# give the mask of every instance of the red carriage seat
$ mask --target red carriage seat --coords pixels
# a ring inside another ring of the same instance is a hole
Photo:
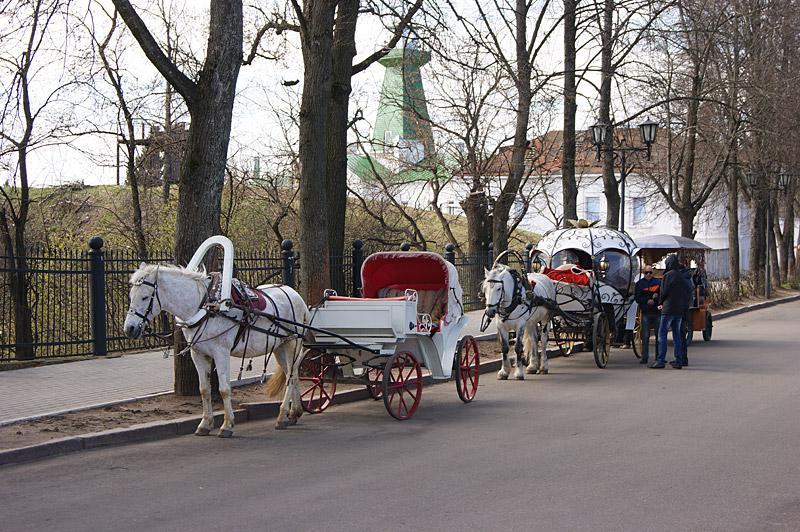
[[[448,296],[448,270],[443,258],[433,253],[397,252],[399,253],[381,253],[370,256],[364,263],[362,270],[363,294],[365,298],[382,298],[404,296],[406,289],[414,289],[418,294],[417,306],[418,314],[430,314],[433,324],[437,325],[442,317],[446,315]]]

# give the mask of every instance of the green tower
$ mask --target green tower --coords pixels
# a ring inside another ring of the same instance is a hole
[[[433,138],[420,68],[430,60],[430,53],[416,48],[414,40],[408,40],[404,48],[395,48],[379,61],[386,69],[382,86],[373,137],[373,146],[376,152],[396,152],[401,160],[410,163],[416,163],[434,152]]]

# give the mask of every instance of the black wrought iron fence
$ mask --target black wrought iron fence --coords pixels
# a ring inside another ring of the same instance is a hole
[[[140,260],[133,251],[125,250],[102,250],[102,240],[95,237],[92,250],[31,251],[27,259],[25,273],[28,285],[26,306],[31,312],[32,342],[19,342],[15,332],[15,308],[18,304],[12,295],[12,276],[19,274],[10,256],[0,258],[0,362],[18,359],[22,347],[28,347],[34,358],[42,358],[98,354],[157,347],[171,342],[165,335],[172,331],[173,321],[164,315],[153,321],[153,331],[134,341],[124,337],[122,329],[129,303],[129,277],[139,266]],[[291,241],[283,241],[281,250],[237,250],[234,265],[236,276],[251,285],[281,283],[297,286],[301,264]],[[464,306],[467,311],[483,308],[478,292],[485,268],[492,267],[493,254],[457,257],[449,244],[443,256],[455,265],[464,293]],[[334,276],[334,284],[339,294],[360,296],[360,269],[364,259],[375,250],[366,250],[359,240],[344,256],[331,258],[331,267],[338,275]],[[169,264],[173,262],[170,251],[151,251],[148,258],[149,263]],[[510,266],[523,270],[530,265],[515,264],[512,256]]]
[[[14,257],[0,256],[0,312],[2,316],[0,323],[0,360],[16,359],[17,353],[31,349],[37,357],[90,354],[92,350],[91,317],[88,296],[88,258],[85,252],[72,250],[61,250],[54,254],[41,249],[32,249],[28,253],[24,270],[18,269]],[[19,307],[30,312],[30,342],[23,340],[25,333],[18,334],[16,316]],[[20,281],[23,276],[27,287],[25,301],[17,301],[14,295],[13,284]]]

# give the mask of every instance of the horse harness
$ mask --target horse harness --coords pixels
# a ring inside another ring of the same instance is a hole
[[[157,266],[154,281],[150,282],[144,278],[138,280],[134,285],[135,286],[142,285],[152,287],[152,291],[150,295],[147,308],[143,314],[130,308],[128,312],[140,318],[146,330],[150,330],[150,318],[147,317],[152,313],[154,302],[158,302],[160,308],[161,306],[160,299],[158,293],[158,276],[159,266]]]
[[[530,312],[533,307],[536,303],[536,298],[533,293],[533,289],[527,279],[514,269],[507,269],[513,280],[512,296],[510,304],[504,308],[500,306],[506,295],[503,281],[491,279],[485,281],[489,283],[501,283],[501,294],[497,303],[491,304],[487,304],[487,308],[497,307],[497,313],[503,322],[508,320],[513,312],[521,305],[525,306],[526,312]]]

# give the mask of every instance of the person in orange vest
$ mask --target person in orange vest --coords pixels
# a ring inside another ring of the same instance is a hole
[[[647,364],[649,357],[649,350],[650,328],[657,329],[660,316],[660,312],[658,307],[660,284],[660,280],[653,276],[653,267],[650,265],[645,265],[643,269],[643,277],[636,282],[634,298],[641,312],[640,328],[642,341],[642,351],[640,364]]]

